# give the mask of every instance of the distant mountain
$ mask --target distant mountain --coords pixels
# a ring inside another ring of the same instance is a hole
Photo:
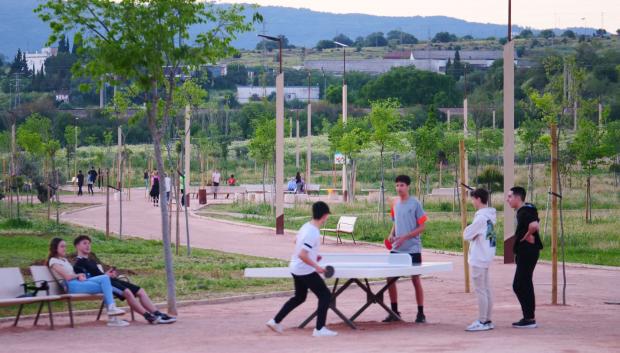
[[[314,46],[320,39],[330,39],[341,33],[343,33],[353,39],[378,31],[386,33],[391,30],[398,29],[410,33],[423,40],[433,37],[437,32],[450,32],[459,36],[470,35],[475,38],[502,37],[506,35],[506,27],[502,25],[469,22],[459,19],[441,16],[386,17],[360,14],[334,14],[294,8],[266,6],[259,9],[265,20],[264,25],[259,24],[253,32],[244,34],[234,43],[238,48],[253,49],[258,41],[256,35],[265,29],[267,34],[285,34],[293,45],[309,47]],[[18,48],[29,51],[39,50],[44,45],[50,30],[32,11],[42,0],[0,0],[0,53],[9,58],[14,56]],[[522,28],[516,25],[512,31],[519,32]],[[198,26],[191,33],[198,33],[202,27]]]

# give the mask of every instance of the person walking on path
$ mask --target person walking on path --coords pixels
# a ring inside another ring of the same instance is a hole
[[[77,180],[78,188],[77,196],[82,196],[83,194],[82,188],[84,183],[84,175],[83,175],[81,170],[79,170],[77,176],[76,175]]]
[[[217,190],[220,183],[221,176],[218,170],[216,168],[212,174],[212,181],[214,189],[214,199],[217,199]]]
[[[166,196],[166,203],[168,203],[170,199],[170,194],[172,187],[172,181],[170,175],[171,174],[167,174],[164,179],[165,190]]]
[[[513,252],[515,256],[516,268],[513,283],[513,289],[520,303],[522,310],[523,318],[517,322],[511,325],[516,328],[536,328],[537,324],[535,318],[535,295],[533,283],[533,273],[540,255],[540,251],[543,247],[539,234],[539,219],[537,209],[533,204],[525,203],[526,192],[523,187],[516,186],[511,188],[507,196],[507,202],[512,208],[516,210],[516,226],[514,238]]]
[[[150,195],[153,201],[153,206],[158,207],[159,205],[159,178],[156,170],[153,174],[152,187],[151,185]]]
[[[94,195],[94,193],[93,186],[97,179],[97,172],[94,167],[95,166],[91,166],[91,168],[88,172],[88,192],[90,195]]]
[[[236,184],[236,180],[233,174],[231,174],[227,181],[227,185],[230,187],[231,186],[235,186]],[[229,194],[227,194],[226,197],[226,199],[229,199]]]
[[[469,250],[468,263],[471,269],[473,283],[478,302],[479,312],[478,319],[466,328],[466,331],[481,331],[490,330],[494,328],[491,318],[493,303],[492,295],[489,283],[489,268],[492,262],[496,252],[496,241],[497,237],[494,228],[496,221],[496,208],[488,207],[489,193],[484,189],[480,188],[472,191],[470,195],[472,204],[476,210],[472,223],[465,228],[463,235],[464,239],[470,243]]]
[[[287,315],[306,300],[308,288],[318,297],[318,303],[316,327],[313,332],[314,337],[336,336],[337,332],[331,331],[325,326],[327,313],[331,299],[331,293],[320,275],[326,270],[317,263],[322,259],[319,253],[320,243],[320,229],[328,219],[330,212],[328,205],[321,201],[312,204],[312,220],[304,224],[297,233],[295,248],[289,266],[294,281],[295,295],[287,301],[273,319],[269,320],[266,324],[269,328],[278,333],[283,333],[282,321]]]
[[[421,236],[425,229],[425,224],[428,218],[419,201],[414,197],[409,195],[409,189],[411,182],[410,176],[405,175],[398,175],[395,180],[398,196],[391,209],[391,213],[394,224],[387,239],[392,246],[391,253],[406,253],[411,256],[413,265],[420,265],[422,262],[421,249],[422,251]],[[412,283],[415,290],[416,300],[418,306],[418,310],[415,323],[426,323],[426,318],[423,311],[424,296],[420,276],[411,276]],[[398,296],[396,284],[394,282],[388,289],[392,311],[398,315],[398,317],[391,314],[382,322],[401,321],[398,309]]]

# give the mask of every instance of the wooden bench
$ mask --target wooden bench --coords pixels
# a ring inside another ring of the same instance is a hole
[[[26,283],[21,273],[19,268],[11,267],[13,268],[0,268],[0,307],[13,306],[20,305],[14,321],[13,326],[17,326],[24,306],[30,304],[40,304],[35,318],[34,325],[37,325],[43,306],[47,304],[50,323],[50,328],[54,330],[54,326],[51,302],[61,300],[61,297],[56,295],[49,295],[49,290],[48,283],[44,281],[31,283]],[[46,293],[38,296],[39,291],[43,291]]]
[[[354,244],[356,244],[356,242],[353,234],[356,221],[358,217],[350,216],[341,216],[338,221],[337,225],[335,229],[331,229],[325,228],[320,230],[323,232],[323,243],[324,243],[326,232],[332,232],[336,233],[337,239],[337,243],[342,243],[342,238],[341,240],[340,234],[350,234],[353,240]]]
[[[65,300],[67,303],[69,314],[71,327],[74,327],[72,302],[77,301],[101,301],[101,303],[96,320],[100,320],[105,304],[103,300],[103,294],[98,293],[94,294],[72,293],[73,294],[66,293],[65,289],[60,285],[58,280],[53,275],[47,266],[31,266],[30,269],[32,276],[35,281],[46,281],[48,284],[50,294],[59,296],[61,300]],[[131,314],[132,320],[135,320],[133,310],[131,310]],[[103,272],[101,265],[98,265],[100,269]]]
[[[307,184],[305,189],[307,194],[312,194],[310,193],[317,194],[317,196],[320,192],[321,188],[320,189],[320,184]]]

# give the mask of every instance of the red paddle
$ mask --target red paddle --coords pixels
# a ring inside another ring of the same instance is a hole
[[[385,247],[389,250],[392,250],[392,243],[387,239],[385,239],[384,242]]]

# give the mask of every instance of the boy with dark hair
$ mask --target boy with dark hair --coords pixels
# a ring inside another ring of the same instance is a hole
[[[507,201],[510,206],[516,210],[516,219],[517,223],[515,231],[513,251],[515,255],[516,269],[513,284],[513,289],[521,305],[523,316],[524,317],[511,325],[516,328],[537,328],[535,317],[535,293],[532,279],[534,270],[539,257],[540,251],[543,247],[539,234],[539,219],[537,209],[533,204],[525,203],[526,193],[525,189],[521,187],[516,186],[511,189],[507,196]]]
[[[83,193],[82,189],[84,181],[84,176],[81,170],[79,170],[77,176],[76,176],[78,188],[78,189],[77,195],[82,197]]]
[[[144,290],[138,286],[128,282],[118,279],[118,274],[115,267],[111,267],[106,273],[110,278],[114,295],[121,300],[127,299],[129,306],[144,317],[150,324],[166,324],[176,322],[176,318],[167,315],[158,311]],[[84,274],[88,277],[86,278],[105,274],[99,268],[97,262],[90,257],[91,253],[91,239],[86,235],[79,235],[74,240],[74,245],[77,251],[77,258],[73,267],[75,272]]]
[[[466,227],[463,234],[464,239],[470,242],[468,263],[471,268],[472,278],[476,295],[477,295],[479,310],[479,318],[466,328],[466,331],[483,331],[493,329],[494,325],[491,320],[491,313],[493,304],[489,281],[489,275],[488,271],[496,252],[496,234],[493,227],[496,223],[496,210],[488,206],[489,194],[485,189],[479,188],[474,190],[470,193],[471,201],[476,211],[474,218],[471,224]]]
[[[318,297],[318,303],[316,327],[313,332],[314,337],[336,336],[337,332],[331,331],[325,326],[327,313],[331,299],[331,294],[320,274],[326,271],[317,263],[322,259],[319,254],[320,240],[320,229],[328,219],[330,212],[328,205],[320,200],[312,205],[312,220],[304,224],[297,233],[295,249],[293,253],[289,267],[294,280],[295,293],[293,297],[288,300],[273,319],[269,320],[266,324],[269,328],[278,333],[283,333],[283,328],[280,322],[291,312],[306,300],[308,288]]]
[[[413,265],[418,265],[422,263],[422,259],[421,254],[422,246],[420,237],[425,229],[425,223],[428,218],[421,205],[415,197],[409,195],[409,187],[411,183],[411,178],[406,175],[398,175],[395,180],[398,197],[394,202],[391,209],[391,214],[394,224],[388,236],[388,240],[392,245],[391,253],[407,253],[411,255]],[[415,323],[424,323],[426,320],[423,310],[423,303],[424,299],[420,276],[416,275],[411,277],[415,291],[418,310]],[[398,309],[398,296],[396,284],[393,284],[388,288],[391,305],[391,309],[400,316]],[[401,318],[390,314],[383,322],[399,321]]]

